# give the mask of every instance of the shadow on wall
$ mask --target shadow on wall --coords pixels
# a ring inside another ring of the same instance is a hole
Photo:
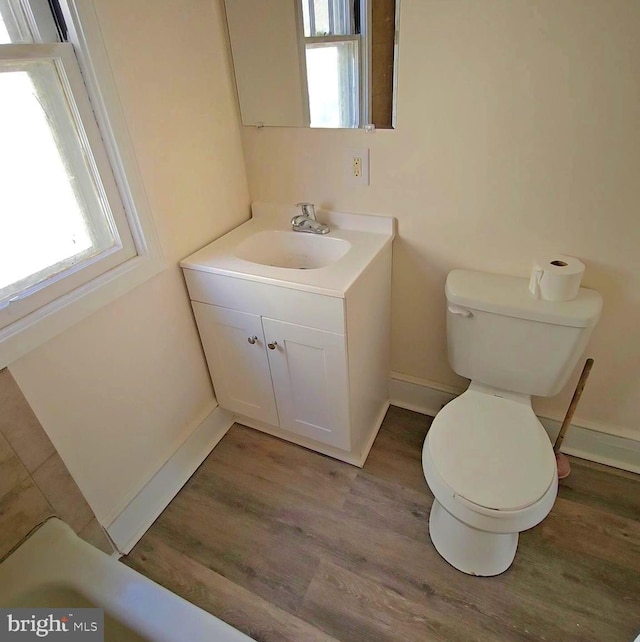
[[[7,368],[0,370],[0,560],[6,555],[35,527],[48,517],[55,515],[71,526],[77,534],[91,544],[107,553],[113,553],[113,548],[83,496]]]
[[[424,251],[416,244],[412,242],[410,234],[406,237],[399,236],[394,240],[393,259],[392,307],[392,371],[403,375],[430,369],[438,374],[432,378],[442,384],[465,390],[469,381],[458,376],[448,367],[447,352],[445,282],[450,266],[446,259],[436,255],[425,256]],[[404,355],[403,360],[398,359],[398,355]],[[411,310],[410,314],[399,312]]]
[[[586,356],[593,357],[595,362],[586,393],[577,412],[578,417],[588,416],[597,429],[598,422],[609,428],[608,433],[615,424],[610,415],[604,414],[603,410],[615,408],[619,419],[620,433],[638,441],[640,436],[622,428],[635,426],[634,417],[637,411],[637,392],[640,387],[640,370],[637,366],[640,360],[640,344],[637,339],[640,322],[640,275],[630,270],[624,271],[596,261],[589,260],[582,286],[600,291],[604,299],[602,315],[594,331],[584,356],[579,362],[570,380],[554,401],[562,407],[568,406]],[[552,401],[537,398],[535,408],[551,418],[558,418],[551,408]],[[579,417],[575,423],[582,421]]]

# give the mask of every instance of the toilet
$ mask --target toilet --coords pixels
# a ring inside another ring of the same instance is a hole
[[[554,302],[533,298],[528,289],[528,279],[468,270],[454,270],[448,275],[446,283],[448,356],[451,367],[458,374],[472,380],[467,390],[442,408],[433,421],[424,442],[422,460],[425,478],[434,496],[429,522],[430,537],[438,553],[456,569],[471,575],[494,576],[507,570],[515,557],[519,533],[536,525],[548,515],[556,498],[558,481],[555,458],[549,437],[531,407],[531,396],[553,396],[561,390],[574,369],[600,316],[603,300],[598,292],[581,287],[574,301]]]

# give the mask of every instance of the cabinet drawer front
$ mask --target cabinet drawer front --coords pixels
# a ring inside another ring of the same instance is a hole
[[[344,450],[351,450],[351,440],[349,417],[349,393],[345,337],[337,334],[274,320],[262,318],[265,340],[269,346],[267,350],[281,428],[286,430]]]
[[[333,297],[247,280],[188,269],[183,269],[191,300],[273,318],[338,334],[345,335],[344,299]]]
[[[207,361],[218,401],[221,407],[273,425],[279,424],[260,317],[215,306],[192,301],[193,308]]]

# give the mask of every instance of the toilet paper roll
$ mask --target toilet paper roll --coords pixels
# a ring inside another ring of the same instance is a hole
[[[576,258],[560,255],[550,255],[535,259],[529,285],[530,293],[537,298],[550,301],[568,301],[576,298],[585,269],[585,265]]]

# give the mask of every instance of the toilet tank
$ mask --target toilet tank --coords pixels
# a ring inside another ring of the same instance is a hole
[[[534,298],[528,290],[528,279],[468,270],[452,270],[446,280],[448,356],[451,367],[458,374],[478,382],[509,391],[538,396],[553,396],[561,390],[583,352],[593,328],[599,320],[602,307],[602,296],[594,290],[581,288],[575,300],[563,302],[552,302]]]

